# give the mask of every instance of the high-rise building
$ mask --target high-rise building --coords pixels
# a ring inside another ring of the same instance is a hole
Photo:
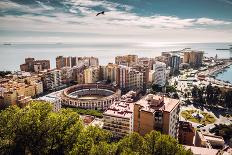
[[[138,56],[136,55],[126,55],[124,56],[119,56],[115,57],[115,64],[127,66],[130,66],[138,64]]]
[[[127,90],[141,90],[143,89],[144,79],[144,72],[136,70],[135,68],[119,65],[118,69],[117,70],[117,75],[116,82],[118,86],[122,89]],[[149,77],[149,72],[148,74],[148,79]]]
[[[184,52],[184,55],[183,62],[186,63],[190,64],[191,67],[200,67],[202,65],[203,59],[203,52],[201,51],[188,51]]]
[[[172,99],[167,97],[154,95],[153,94],[149,94],[137,102],[136,102],[134,106],[134,131],[140,133],[141,135],[145,135],[153,130],[161,131],[162,133],[167,134],[175,138],[179,137],[178,136],[178,132],[179,112],[179,107],[180,101],[175,99]]]
[[[81,66],[85,65],[86,67],[93,66],[99,66],[99,62],[98,58],[94,57],[77,57],[77,66]]]
[[[179,71],[179,66],[181,63],[181,59],[179,55],[177,54],[172,54],[170,58],[169,66],[171,67],[171,73],[174,74],[174,73]]]
[[[86,66],[84,65],[80,66],[76,66],[72,68],[73,70],[72,74],[72,78],[74,81],[75,82],[79,84],[84,84],[85,79],[84,78],[84,71],[86,68]]]
[[[79,67],[84,65],[88,67],[91,66],[97,66],[99,65],[98,58],[94,57],[67,57],[59,56],[57,57],[56,58],[56,68],[59,69],[63,68],[64,67],[71,67],[71,68],[75,66],[78,66]]]
[[[117,70],[117,77],[116,82],[118,86],[122,89],[126,89],[128,84],[128,77],[129,67],[121,65],[120,64]]]
[[[144,78],[143,77],[143,73],[131,68],[128,73],[128,84],[127,89],[130,90],[143,90],[143,82]]]
[[[67,84],[71,82],[72,81],[74,80],[72,78],[73,68],[68,67],[64,67],[62,68],[61,69],[61,79],[63,84]]]
[[[153,73],[154,77],[154,82],[153,80],[154,84],[156,84],[162,86],[164,86],[166,82],[166,64],[161,62],[157,62],[153,65],[154,71],[154,75]]]
[[[116,82],[117,76],[118,65],[116,64],[109,63],[107,66],[102,66],[103,74],[103,79],[106,80],[110,80],[112,82]]]
[[[50,69],[50,61],[48,60],[36,60],[33,58],[26,58],[25,61],[25,63],[20,65],[20,67],[21,71],[30,72],[38,72],[44,70]]]
[[[45,72],[43,72],[43,76],[42,78],[44,86],[44,89],[47,90],[54,90],[58,88],[62,85],[61,74],[61,70],[53,69],[54,70],[49,70]]]
[[[84,75],[85,83],[97,83],[95,82],[99,81],[100,75],[100,67],[90,67],[84,70]]]

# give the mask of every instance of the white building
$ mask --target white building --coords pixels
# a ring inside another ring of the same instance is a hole
[[[61,70],[53,69],[55,70],[50,70],[45,73],[44,76],[43,81],[46,89],[49,90],[53,90],[61,86],[62,82],[61,84]]]
[[[154,75],[154,84],[161,85],[159,86],[164,86],[166,82],[166,64],[161,62],[156,62],[153,66],[155,72]]]
[[[58,92],[54,92],[44,96],[37,99],[35,100],[37,100],[45,101],[51,103],[53,106],[53,111],[58,111],[62,108],[61,107],[60,95],[62,91],[56,91]]]

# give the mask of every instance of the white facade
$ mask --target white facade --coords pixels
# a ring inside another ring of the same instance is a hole
[[[124,66],[120,65],[118,71],[117,75],[118,73],[119,75],[118,74],[119,80],[118,78],[117,83],[121,89],[122,88],[125,89],[127,85],[128,81],[127,79],[129,67]]]
[[[154,75],[154,84],[161,85],[159,86],[164,86],[166,82],[166,64],[161,62],[156,62],[153,66],[155,72]]]
[[[46,74],[45,72],[45,77],[44,81],[47,89],[49,90],[53,90],[60,86],[61,86],[61,71],[59,70],[52,70],[48,71]]]

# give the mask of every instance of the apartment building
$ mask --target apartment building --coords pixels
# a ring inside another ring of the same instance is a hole
[[[119,65],[119,67],[117,69],[117,75],[116,82],[118,86],[122,89],[129,90],[135,90],[139,89],[141,90],[143,89],[144,81],[144,72],[138,71],[138,70],[134,68],[121,65]],[[148,74],[149,76],[149,73]]]
[[[153,77],[154,81],[153,82],[158,85],[163,86],[166,84],[166,64],[161,62],[157,62],[153,65],[154,71],[154,79]]]
[[[131,91],[129,92],[121,97],[122,98],[117,101],[114,101],[112,105],[103,113],[103,117],[104,123],[103,128],[110,131],[117,137],[122,137],[133,132],[133,109],[134,106],[133,99],[135,95],[135,92]]]
[[[202,64],[203,60],[203,56],[204,52],[202,51],[185,51],[184,54],[183,63],[187,63],[190,64],[191,67],[200,67]]]
[[[181,64],[181,60],[180,55],[176,54],[172,54],[170,58],[169,65],[171,68],[171,73],[173,74],[179,71],[179,65]]]
[[[50,69],[50,60],[36,60],[33,58],[26,58],[25,61],[25,63],[20,65],[20,67],[21,71],[30,72],[38,72],[43,70]]]
[[[144,78],[143,73],[138,71],[134,69],[130,69],[128,73],[128,84],[127,89],[130,90],[136,90],[138,89],[142,90],[143,88],[143,82]]]
[[[87,67],[92,66],[99,66],[99,61],[97,57],[77,57],[77,61],[76,59],[77,63],[77,66],[83,66],[83,65]]]
[[[119,65],[130,66],[138,64],[138,56],[136,55],[126,55],[124,56],[119,56],[115,57],[115,64]]]
[[[88,68],[84,65],[80,66],[76,66],[72,68],[73,72],[72,73],[72,78],[74,81],[75,82],[79,84],[84,84],[85,81],[84,76],[84,70]]]
[[[104,66],[102,66],[103,75],[103,79],[106,80],[110,80],[112,82],[116,82],[117,76],[118,65],[117,64],[109,63],[108,65]]]
[[[95,82],[99,81],[100,77],[100,67],[90,67],[84,70],[84,75],[85,83],[97,83]]]
[[[179,111],[179,107],[180,101],[175,99],[172,99],[167,97],[154,95],[152,94],[148,94],[148,95],[144,97],[134,104],[134,131],[140,133],[138,134],[144,135],[152,131],[153,130],[161,131],[162,133],[167,134],[175,138],[179,137],[178,136],[178,131]]]
[[[73,82],[72,76],[73,72],[73,68],[69,67],[64,67],[60,69],[61,71],[61,79],[63,84],[67,84],[71,82],[72,80]]]
[[[58,88],[62,85],[61,76],[61,70],[53,69],[54,70],[50,70],[42,72],[43,76],[42,74],[42,80],[44,85],[44,89],[47,90],[54,90]]]

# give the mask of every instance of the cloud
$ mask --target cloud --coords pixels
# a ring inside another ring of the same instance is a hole
[[[231,22],[219,20],[216,20],[208,18],[200,18],[198,19],[197,19],[195,23],[197,24],[206,25],[226,25],[231,24]]]
[[[157,37],[162,40],[169,39],[173,40],[178,37],[183,38],[194,39],[204,37],[207,35],[211,37],[210,33],[217,34],[217,36],[226,36],[223,38],[231,38],[230,31],[231,33],[231,22],[229,21],[218,20],[205,17],[199,18],[182,18],[175,16],[167,16],[156,14],[149,16],[141,16],[135,13],[132,6],[105,1],[81,0],[76,0],[58,1],[59,4],[47,3],[38,0],[35,5],[24,5],[9,1],[0,1],[0,8],[3,12],[4,16],[0,16],[0,30],[8,30],[31,31],[31,36],[33,31],[44,32],[64,32],[68,34],[72,33],[77,35],[67,38],[67,34],[63,39],[69,41],[71,40],[76,41],[82,40],[74,38],[90,38],[86,41],[93,39],[109,41],[110,40],[125,41],[129,41],[131,37],[135,37],[132,40],[138,39],[142,41],[150,41]],[[17,10],[25,13],[21,15],[9,14],[10,13],[4,14],[4,10]],[[106,10],[105,15],[96,17],[96,13],[101,10]],[[228,29],[217,30],[221,32],[214,31],[217,26],[221,27],[226,26],[230,28]],[[63,40],[61,34],[57,34],[59,40]],[[87,34],[89,35],[78,35],[79,33]],[[50,37],[51,41],[55,37]],[[1,39],[5,39],[3,35]],[[43,36],[39,39],[42,40]]]

